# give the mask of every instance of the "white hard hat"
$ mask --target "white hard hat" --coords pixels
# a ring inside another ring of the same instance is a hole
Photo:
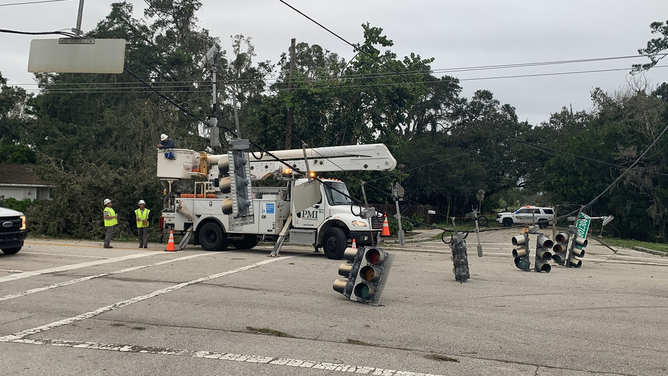
[[[166,140],[168,137],[169,136],[165,134],[161,134],[160,138],[162,142],[163,141]]]
[[[104,200],[104,205],[108,205],[106,204],[111,203],[111,200],[107,198]]]
[[[139,200],[138,204],[140,205],[143,204],[145,205],[146,204],[144,200]]]

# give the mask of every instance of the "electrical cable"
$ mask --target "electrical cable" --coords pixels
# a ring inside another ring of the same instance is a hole
[[[662,131],[653,142],[633,163],[630,167],[623,172],[611,183],[598,195],[588,203],[580,207],[581,208],[563,216],[556,218],[555,220],[567,217],[577,213],[579,218],[579,213],[581,213],[584,209],[589,207],[607,192],[614,186],[616,185],[618,181],[630,171],[631,171],[636,164],[650,151],[666,132],[668,129],[668,123]]]
[[[13,3],[4,3],[0,4],[0,7],[10,6],[27,5],[37,4],[46,3],[62,2],[67,1],[71,1],[69,0],[41,0],[37,1],[32,1]]]

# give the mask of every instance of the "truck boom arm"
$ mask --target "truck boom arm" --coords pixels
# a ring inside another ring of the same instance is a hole
[[[306,149],[309,170],[317,172],[338,171],[392,171],[396,166],[397,162],[384,144],[370,144],[368,145],[349,145]],[[207,171],[213,166],[228,165],[228,155],[211,155],[184,149],[174,149],[175,160],[163,158],[162,153],[158,153],[158,178],[166,180],[184,178],[201,175],[200,165],[208,165]],[[277,171],[281,170],[285,165],[267,153],[250,153],[249,158],[251,169],[251,173],[255,179],[263,179]],[[307,173],[303,148],[286,150],[270,151],[271,154],[289,164],[292,168]],[[202,162],[197,162],[198,158]]]

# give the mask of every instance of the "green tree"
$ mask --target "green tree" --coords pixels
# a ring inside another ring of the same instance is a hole
[[[662,52],[668,50],[668,21],[664,22],[654,22],[650,24],[651,34],[660,34],[660,37],[650,39],[644,49],[638,49],[638,54],[647,55],[650,60],[650,63],[640,64],[633,64],[633,72],[638,72],[648,70],[655,66],[658,62],[666,56],[666,54]]]

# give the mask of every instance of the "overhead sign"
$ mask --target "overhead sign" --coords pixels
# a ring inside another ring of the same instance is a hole
[[[28,68],[28,72],[35,73],[43,73],[47,72],[58,73],[99,73],[118,74],[123,73],[126,41],[122,39],[67,38],[58,39],[36,39],[31,41]]]

